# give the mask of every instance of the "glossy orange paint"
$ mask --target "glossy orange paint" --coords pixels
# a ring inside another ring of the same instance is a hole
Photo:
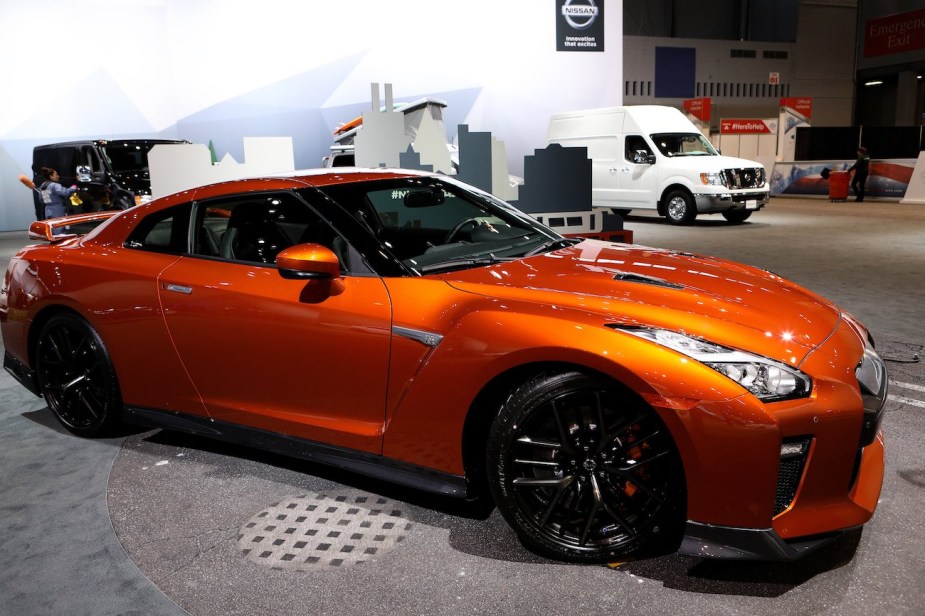
[[[272,267],[138,251],[122,246],[129,233],[147,214],[175,204],[237,192],[292,189],[395,177],[412,177],[412,173],[369,170],[238,181],[196,189],[118,214],[85,237],[23,250],[14,261],[0,301],[5,348],[27,366],[30,362],[29,329],[60,305],[78,312],[94,325],[113,355],[126,404],[199,415],[375,454],[455,475],[468,472],[463,431],[480,395],[505,376],[534,365],[575,367],[605,375],[634,392],[655,410],[669,429],[685,466],[688,518],[706,524],[776,530],[782,538],[808,536],[861,524],[872,516],[883,478],[883,445],[879,439],[864,449],[857,480],[852,477],[864,406],[852,374],[864,352],[866,334],[832,303],[770,273],[727,261],[677,252],[588,240],[572,247],[504,263],[432,275],[400,277],[340,276],[326,249],[302,245],[280,254],[279,267],[300,270],[305,261],[328,264],[333,280],[286,280]],[[811,397],[764,404],[720,373],[675,351],[608,327],[614,324],[666,328],[771,358],[813,376]],[[782,439],[807,435],[813,439],[804,477],[792,506],[775,516],[773,510]],[[440,339],[434,346],[400,333],[408,330]],[[653,278],[666,284],[639,285],[634,277]]]
[[[277,269],[282,272],[287,271],[295,275],[318,274],[332,278],[340,278],[340,266],[337,257],[329,248],[316,244],[295,245],[282,251],[277,256],[276,261]]]

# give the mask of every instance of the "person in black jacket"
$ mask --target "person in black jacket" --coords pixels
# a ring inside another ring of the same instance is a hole
[[[856,195],[855,201],[860,202],[864,201],[865,191],[865,186],[869,171],[870,159],[864,146],[858,148],[857,153],[857,160],[848,170],[848,172],[854,171],[854,175],[851,182],[851,186]]]

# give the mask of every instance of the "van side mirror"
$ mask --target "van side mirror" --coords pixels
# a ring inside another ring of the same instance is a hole
[[[635,150],[633,157],[634,163],[639,164],[655,164],[656,158],[654,154],[650,154],[645,150]]]

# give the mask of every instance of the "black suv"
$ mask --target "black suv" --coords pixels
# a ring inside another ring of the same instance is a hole
[[[33,179],[38,187],[43,180],[40,174],[41,167],[49,167],[57,170],[61,178],[60,183],[65,187],[77,184],[79,190],[78,195],[83,203],[76,211],[82,213],[104,210],[125,209],[150,199],[151,191],[147,154],[155,144],[190,143],[182,140],[138,139],[77,141],[36,146],[33,151]],[[37,219],[44,219],[44,211],[39,193],[33,192]]]

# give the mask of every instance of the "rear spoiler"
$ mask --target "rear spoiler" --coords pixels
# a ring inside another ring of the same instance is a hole
[[[96,222],[102,222],[122,212],[120,209],[113,211],[104,211],[43,220],[32,222],[29,228],[28,235],[30,240],[48,241],[54,243],[80,236],[84,233],[70,233],[54,234],[54,229]]]

